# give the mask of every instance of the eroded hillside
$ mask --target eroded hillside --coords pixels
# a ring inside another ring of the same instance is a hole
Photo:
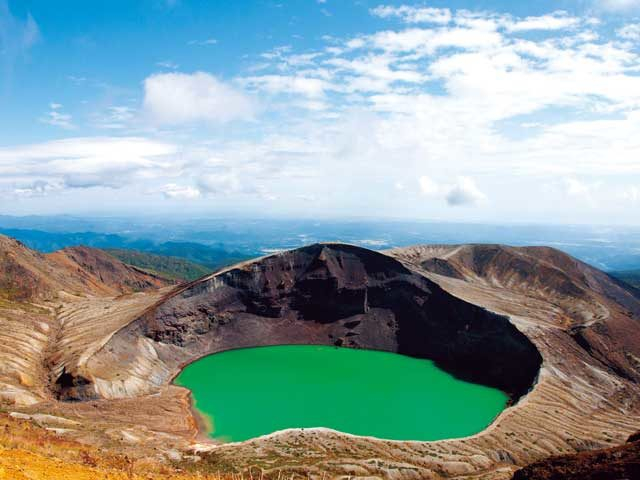
[[[43,427],[53,429],[64,439],[159,462],[181,462],[183,468],[210,471],[245,471],[250,465],[266,473],[286,472],[313,476],[354,475],[384,478],[466,478],[507,479],[520,467],[549,456],[618,445],[639,428],[640,330],[640,301],[635,292],[597,270],[553,249],[494,246],[423,246],[378,253],[341,244],[316,245],[243,263],[183,286],[161,288],[141,272],[115,264],[105,270],[102,260],[76,252],[55,254],[53,260],[9,243],[11,268],[29,272],[29,282],[5,283],[15,295],[5,302],[0,313],[3,335],[0,390],[5,407],[18,414],[39,417]],[[330,344],[356,348],[375,348],[435,359],[444,368],[460,376],[509,390],[515,403],[486,430],[470,438],[428,443],[387,441],[348,435],[323,429],[289,430],[239,444],[214,445],[202,436],[189,406],[189,391],[169,383],[182,366],[200,356],[229,348],[284,343]],[[150,290],[134,293],[141,286]]]
[[[0,400],[19,405],[30,405],[51,397],[51,378],[61,359],[89,351],[128,321],[127,314],[133,310],[137,313],[159,298],[158,288],[169,286],[172,282],[139,271],[98,250],[80,247],[44,255],[29,249],[19,242],[0,235],[0,279],[0,366]]]

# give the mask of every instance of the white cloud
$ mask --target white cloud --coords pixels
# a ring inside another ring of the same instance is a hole
[[[624,200],[635,204],[640,202],[640,187],[633,186],[627,188],[622,192],[621,197]]]
[[[458,177],[453,184],[441,184],[437,183],[429,177],[423,176],[419,178],[420,191],[423,195],[444,198],[447,204],[451,206],[455,206],[474,205],[484,201],[487,199],[486,195],[480,190],[472,178],[464,176]]]
[[[65,129],[70,130],[75,128],[75,126],[72,122],[72,115],[62,112],[63,105],[58,103],[51,103],[49,106],[50,110],[44,116],[40,118],[40,122]]]
[[[40,40],[40,31],[38,26],[31,14],[27,14],[26,19],[21,20],[13,16],[10,10],[9,5],[7,0],[0,0],[0,53],[5,59],[3,66],[10,69],[14,61],[27,52]]]
[[[433,55],[440,50],[453,47],[463,49],[471,49],[475,50],[498,45],[503,41],[501,35],[497,32],[489,30],[455,27],[437,29],[411,28],[399,31],[383,31],[357,39],[360,41],[350,44],[355,48],[371,48],[383,50],[390,54],[412,53],[417,57]]]
[[[446,200],[449,205],[454,206],[474,205],[487,199],[486,195],[478,188],[474,180],[468,177],[459,177],[456,183],[451,187],[446,195]]]
[[[595,5],[600,8],[607,11],[618,12],[623,12],[632,11],[640,8],[640,0],[595,0]]]
[[[404,5],[397,7],[380,5],[371,10],[372,15],[384,18],[396,17],[401,19],[407,23],[422,23],[445,24],[450,23],[452,19],[452,14],[449,8],[416,7]]]
[[[294,93],[313,98],[322,97],[329,85],[326,81],[320,78],[305,77],[301,75],[297,76],[281,75],[263,75],[261,76],[247,77],[244,81],[247,86],[263,90],[273,94],[286,93]]]
[[[588,185],[574,178],[570,178],[565,180],[566,189],[567,195],[572,196],[583,196],[591,194],[591,186]]]
[[[75,138],[21,146],[0,148],[0,188],[18,185],[19,194],[28,192],[45,193],[52,190],[99,187],[117,188],[138,181],[151,179],[158,176],[176,174],[180,168],[176,161],[170,157],[178,151],[174,145],[142,138],[128,137],[91,137],[87,138]]]
[[[0,182],[25,191],[24,197],[54,194],[57,188],[96,184],[135,190],[138,181],[144,185],[143,191],[222,208],[251,204],[254,209],[264,209],[268,198],[283,211],[360,214],[365,207],[382,215],[481,220],[485,219],[606,221],[614,216],[638,223],[631,209],[619,209],[634,193],[626,183],[640,176],[640,57],[633,29],[624,27],[612,35],[619,19],[600,25],[588,15],[575,17],[560,11],[527,18],[493,12],[450,11],[449,20],[445,12],[409,7],[380,7],[371,14],[394,20],[384,30],[342,38],[326,37],[321,48],[300,50],[298,45],[283,45],[246,60],[246,74],[226,83],[208,73],[153,75],[145,81],[144,112],[157,125],[189,125],[190,129],[163,129],[162,134],[185,144],[164,155],[145,153],[120,164],[124,149],[109,155],[93,150],[80,159],[65,152],[64,158],[18,161],[0,157]],[[104,109],[93,124],[134,127],[140,116],[137,111]],[[237,119],[254,119],[246,130],[197,128],[196,122],[219,124]],[[586,219],[583,211],[588,199],[595,207]],[[473,205],[477,208],[446,209],[445,205]],[[250,98],[261,98],[260,116]],[[596,220],[593,212],[606,212]],[[303,205],[302,198],[314,198]]]
[[[254,114],[254,105],[250,98],[241,91],[217,79],[212,75],[202,72],[197,72],[192,74],[174,73],[156,74],[146,78],[144,82],[144,108],[153,122],[159,124],[175,125],[201,121],[216,123],[224,123],[241,119],[251,119]]]
[[[306,142],[313,151],[318,181],[308,191],[326,200],[350,204],[355,196],[371,200],[372,191],[380,186],[383,178],[399,179],[386,186],[394,190],[392,202],[414,197],[417,192],[437,198],[442,202],[415,202],[434,215],[433,205],[474,205],[487,216],[499,211],[525,209],[527,218],[544,208],[574,209],[585,200],[567,201],[567,184],[543,194],[544,185],[558,185],[558,178],[590,178],[640,174],[640,148],[634,139],[640,137],[640,58],[631,44],[614,40],[590,16],[574,17],[562,12],[524,18],[486,12],[456,12],[448,24],[412,25],[344,39],[326,38],[326,48],[300,52],[288,46],[266,54],[259,74],[241,79],[252,88],[279,95],[272,105],[280,120],[265,128],[272,132],[276,129],[294,141]],[[324,108],[293,113],[303,99],[320,98]],[[228,192],[243,181],[251,183],[249,171],[237,171],[226,183]],[[287,152],[258,141],[273,160],[287,158]],[[425,216],[406,203],[388,207],[392,214],[410,212]],[[600,198],[614,189],[590,184],[591,196]],[[335,178],[336,170],[346,179],[360,178],[357,188]],[[313,89],[300,88],[294,83],[300,79],[313,79]],[[532,208],[529,193],[544,196]],[[287,198],[277,186],[268,185],[269,190]],[[331,183],[333,194],[323,195],[322,190]],[[545,35],[528,35],[532,30],[544,30]],[[454,214],[463,217],[470,210],[462,209]],[[490,210],[486,201],[489,190],[492,198]],[[430,176],[420,181],[420,171]]]
[[[69,80],[76,85],[81,85],[87,81],[87,78],[85,77],[70,75],[68,75],[67,78]]]
[[[165,61],[160,61],[156,63],[157,66],[168,69],[175,70],[179,68],[178,64],[172,61],[168,60],[163,60]]]
[[[59,183],[51,183],[47,181],[37,180],[27,184],[22,184],[14,188],[13,192],[15,195],[22,196],[30,197],[39,196],[43,196],[53,192],[61,190],[63,188],[63,184]]]
[[[588,207],[592,210],[600,206],[601,202],[601,190],[603,185],[601,181],[587,182],[574,177],[564,178],[565,195],[569,200],[573,200],[574,204],[580,206],[580,208]],[[620,195],[610,194],[610,196],[614,198]]]
[[[116,105],[107,107],[104,112],[94,115],[93,123],[98,128],[115,130],[127,128],[135,118],[137,113],[136,110],[128,106],[120,106]]]
[[[265,184],[272,183],[283,173],[276,171],[268,172],[261,166],[249,164],[242,165],[218,169],[214,169],[211,173],[206,173],[197,177],[197,187],[202,194],[210,196],[223,197],[228,197],[249,196],[261,198],[267,200],[273,200],[279,198]]]
[[[621,28],[617,30],[618,36],[627,40],[640,41],[640,24],[628,24]]]
[[[484,15],[467,11],[457,12],[454,16],[449,8],[414,7],[404,5],[399,7],[385,6],[379,6],[371,10],[372,14],[381,18],[399,18],[408,24],[429,23],[443,25],[453,22],[460,26],[475,30],[493,31],[503,28],[509,32],[518,32],[538,30],[560,30],[576,27],[582,23],[583,19],[570,15],[564,11],[558,11],[545,15],[522,18],[514,18],[508,15]],[[588,24],[592,19],[584,19]]]
[[[580,18],[569,16],[565,11],[559,11],[551,14],[540,16],[530,17],[510,23],[508,23],[506,27],[508,31],[515,32],[538,30],[559,30],[572,28],[578,26],[581,22]]]
[[[221,195],[226,195],[245,192],[246,188],[239,177],[234,171],[221,173],[204,175],[198,179],[198,187],[204,192],[208,194]]]
[[[215,45],[218,43],[217,39],[213,38],[207,38],[209,39],[199,40],[192,40],[188,42],[188,45],[202,46],[206,46]]]
[[[191,186],[187,186],[175,184],[167,184],[158,190],[167,198],[172,199],[195,199],[200,197],[200,191],[196,188]]]
[[[438,195],[441,191],[440,186],[430,178],[426,176],[419,177],[419,183],[420,189],[422,194],[429,196],[433,196]]]

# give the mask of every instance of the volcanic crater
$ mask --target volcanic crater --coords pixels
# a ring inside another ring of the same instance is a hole
[[[507,318],[456,298],[425,277],[412,272],[395,259],[379,253],[343,244],[318,244],[270,257],[199,280],[166,297],[118,332],[81,368],[75,381],[68,378],[57,392],[61,399],[113,398],[146,394],[169,381],[185,364],[206,355],[236,348],[274,345],[313,344],[382,350],[433,360],[442,368],[462,379],[498,388],[510,394],[514,402],[530,389],[538,373],[542,358],[533,344]],[[130,358],[143,359],[151,367],[140,372],[140,361],[127,365]]]
[[[551,455],[594,449],[623,443],[637,429],[640,410],[640,299],[634,291],[597,270],[556,250],[538,247],[516,248],[496,245],[418,246],[379,253],[344,244],[318,244],[239,264],[186,285],[109,296],[103,293],[71,297],[61,284],[58,298],[48,321],[45,311],[33,316],[41,330],[23,333],[35,340],[17,345],[35,360],[15,368],[35,379],[27,384],[7,377],[0,386],[21,416],[45,414],[77,423],[80,427],[66,428],[64,435],[104,447],[162,458],[199,458],[199,464],[215,468],[240,470],[254,464],[267,471],[397,478],[509,478],[518,467]],[[510,394],[513,403],[484,431],[472,437],[435,442],[401,442],[354,436],[323,429],[289,430],[237,444],[213,444],[199,435],[187,390],[170,383],[185,365],[203,356],[230,349],[281,344],[333,345],[386,351],[430,359],[459,378],[498,388]],[[12,353],[4,346],[0,354],[8,358]]]

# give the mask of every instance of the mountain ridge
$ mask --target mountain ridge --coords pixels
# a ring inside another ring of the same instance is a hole
[[[78,267],[94,276],[98,260],[64,253],[60,265],[7,239],[25,261],[27,269],[48,286],[82,288],[86,291],[36,297],[32,300],[0,302],[0,401],[20,415],[37,416],[49,428],[61,428],[51,417],[68,419],[62,435],[137,458],[182,458],[182,464],[194,469],[228,468],[238,472],[257,464],[269,472],[366,476],[385,478],[403,477],[507,480],[519,468],[552,455],[592,450],[623,443],[639,427],[640,407],[640,343],[637,339],[640,297],[607,275],[556,250],[485,245],[408,247],[380,253],[344,244],[319,244],[235,264],[189,283],[134,292],[107,295],[82,277],[67,274]],[[487,375],[479,381],[514,378],[519,369],[526,389],[486,430],[468,438],[434,442],[392,442],[319,429],[289,430],[238,444],[212,445],[202,434],[191,409],[189,391],[171,384],[172,377],[185,363],[215,350],[294,341],[300,343],[336,344],[354,348],[377,348],[435,358],[450,370],[486,366]],[[528,341],[543,358],[539,369],[526,369]],[[443,344],[452,346],[449,352],[437,351]]]
[[[67,294],[80,294],[109,295],[128,293],[135,291],[163,287],[172,283],[168,280],[142,271],[126,264],[100,250],[82,246],[70,247],[48,254],[42,254],[30,249],[23,243],[0,234],[0,288],[9,299],[25,301],[37,299],[51,299],[63,291]]]

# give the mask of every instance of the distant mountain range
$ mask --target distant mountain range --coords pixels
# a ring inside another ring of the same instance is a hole
[[[608,272],[640,269],[640,226],[533,225],[521,224],[502,225],[492,224],[360,219],[344,220],[321,219],[227,218],[176,218],[154,216],[134,218],[105,217],[35,216],[19,217],[0,215],[0,232],[21,240],[31,247],[46,253],[67,246],[85,245],[97,248],[130,249],[142,252],[179,257],[212,269],[238,259],[258,257],[271,252],[292,249],[318,242],[336,241],[378,250],[421,244],[498,244],[514,246],[549,246],[557,248],[591,265]]]
[[[611,275],[635,287],[640,289],[640,270],[628,270],[626,271],[622,271],[612,272]]]
[[[0,228],[0,233],[19,240],[32,249],[47,253],[70,247],[79,245],[107,250],[112,255],[126,263],[161,274],[170,278],[195,279],[221,267],[255,256],[244,252],[227,250],[222,248],[191,242],[166,242],[158,243],[145,239],[132,239],[121,235],[91,232],[66,233],[62,232],[48,232],[37,230]]]

